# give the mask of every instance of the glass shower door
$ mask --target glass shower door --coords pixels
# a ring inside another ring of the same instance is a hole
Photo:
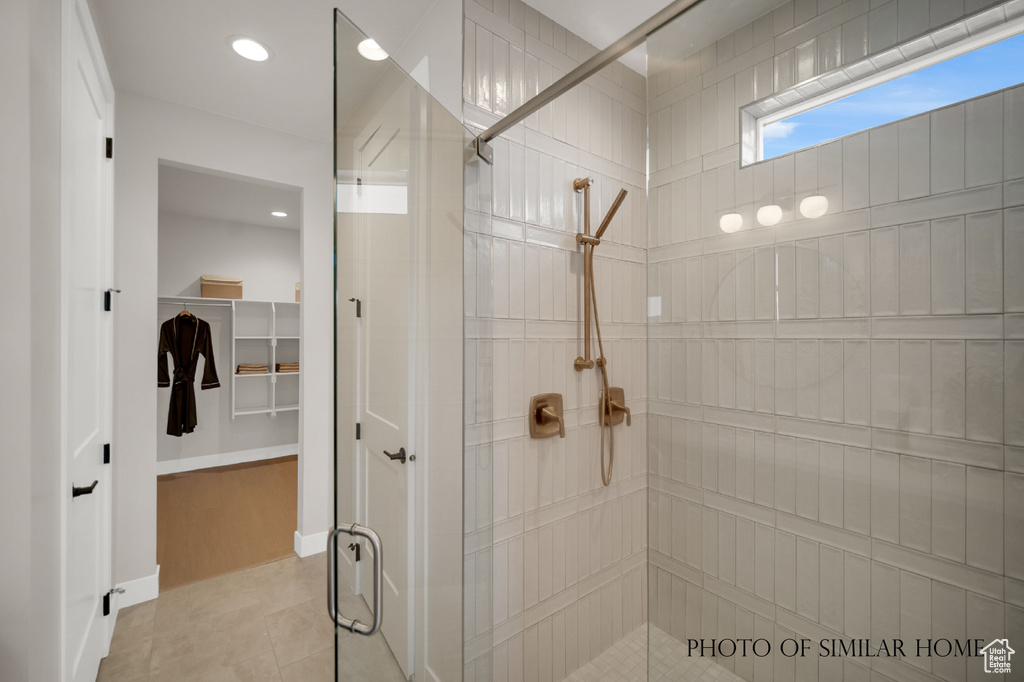
[[[459,122],[390,59],[365,56],[367,37],[338,12],[335,20],[336,74],[335,366],[336,430],[335,526],[329,547],[329,610],[336,624],[336,679],[388,682],[412,678],[458,679],[461,675],[462,569],[462,208],[464,128]]]

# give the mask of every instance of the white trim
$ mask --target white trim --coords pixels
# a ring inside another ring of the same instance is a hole
[[[155,574],[117,584],[116,589],[124,589],[123,593],[114,592],[111,611],[115,621],[119,610],[158,598],[159,592],[159,581],[160,565],[157,564]]]
[[[297,529],[294,534],[294,552],[301,558],[305,558],[326,551],[327,540],[329,532],[325,531],[303,536]]]
[[[298,454],[298,443],[268,447],[180,459],[159,461],[157,465],[157,476],[249,462],[254,462]]]

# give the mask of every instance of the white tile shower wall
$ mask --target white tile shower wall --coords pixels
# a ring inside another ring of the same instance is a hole
[[[646,622],[647,558],[647,423],[646,92],[645,78],[616,63],[494,140],[495,164],[469,163],[466,183],[465,306],[466,320],[465,681],[524,682],[562,680]],[[477,133],[593,54],[595,48],[518,0],[466,0],[464,106],[466,124]],[[570,185],[579,176],[593,176],[591,220],[594,230],[621,186],[630,193],[596,252],[597,297],[611,384],[624,387],[634,424],[614,427],[615,459],[612,485],[602,487],[597,409],[598,377],[594,371],[575,372],[571,363],[582,351],[582,259],[574,240],[583,207]],[[566,438],[530,439],[526,417],[530,396],[550,391],[564,394]]]
[[[1019,86],[740,169],[737,107],[985,7],[988,2],[936,0],[796,0],[678,61],[660,60],[659,45],[671,50],[671,32],[649,40],[651,160],[648,295],[674,301],[650,321],[650,622],[678,639],[725,637],[835,637],[972,638],[1024,640],[1024,313],[1024,86]],[[981,659],[909,657],[905,659],[716,659],[746,680],[981,680]],[[829,199],[827,216],[804,221],[796,209],[802,197],[821,193]],[[755,227],[754,212],[767,203],[781,205],[784,217],[776,227]],[[724,236],[717,218],[733,210],[743,215],[743,230]]]

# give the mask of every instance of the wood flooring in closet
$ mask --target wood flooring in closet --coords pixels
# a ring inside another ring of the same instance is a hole
[[[293,554],[297,507],[297,454],[276,459],[158,476],[157,485],[157,561],[160,566],[159,583],[162,591],[274,561]]]

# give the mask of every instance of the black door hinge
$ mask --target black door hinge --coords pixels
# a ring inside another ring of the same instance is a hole
[[[108,290],[104,292],[104,311],[111,311],[112,307],[112,292]]]
[[[106,442],[103,446],[103,464],[110,464],[111,460],[111,444]]]
[[[105,158],[112,159],[113,155],[113,140],[111,137],[107,137],[105,147]]]
[[[361,559],[361,546],[358,542],[353,542],[347,547],[355,552],[355,561],[360,563]]]
[[[360,440],[361,436],[361,424],[357,422],[355,429],[355,438],[356,440]]]
[[[361,319],[361,300],[356,298],[350,298],[349,301],[351,302],[355,302],[356,306],[356,317]]]
[[[107,594],[103,595],[103,616],[109,616],[110,612],[110,599],[111,593],[108,592]]]

